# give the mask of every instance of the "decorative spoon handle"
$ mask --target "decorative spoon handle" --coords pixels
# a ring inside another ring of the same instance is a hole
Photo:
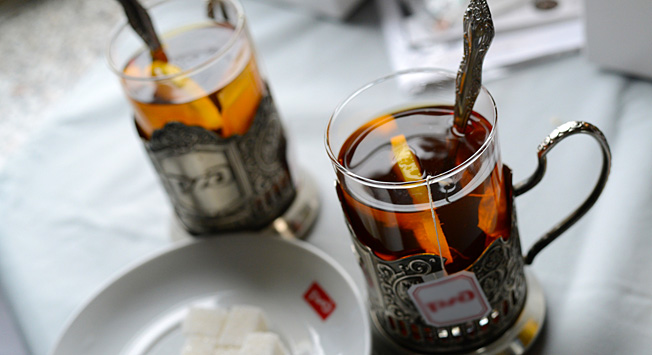
[[[224,4],[223,1],[219,0],[211,0],[207,1],[207,12],[208,16],[212,19],[217,20],[217,18],[215,8],[219,8],[219,15],[221,16],[221,20],[226,22],[229,18],[229,16]]]
[[[464,15],[463,23],[464,29],[464,56],[457,74],[456,83],[456,98],[454,112],[454,132],[460,136],[464,135],[465,129],[482,84],[482,69],[484,58],[494,36],[495,32],[491,14],[486,0],[471,0],[471,1]]]
[[[153,59],[167,62],[168,60],[157,34],[154,28],[150,17],[142,5],[136,0],[117,0],[122,6],[129,22],[129,23],[134,30],[143,40],[151,51],[152,57]]]

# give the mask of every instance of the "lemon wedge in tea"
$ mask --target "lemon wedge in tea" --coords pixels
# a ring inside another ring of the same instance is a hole
[[[182,75],[169,79],[173,87],[165,82],[157,85],[156,95],[163,99],[172,101],[177,96],[192,97],[197,98],[188,104],[188,110],[194,111],[191,113],[201,118],[201,122],[203,127],[213,130],[218,130],[224,126],[224,122],[218,109],[214,103],[207,97],[207,93],[202,87],[187,76]],[[148,70],[153,77],[175,75],[183,72],[180,68],[168,62],[158,60],[154,60],[151,65],[151,70]]]
[[[452,262],[452,255],[442,229],[440,220],[435,211],[428,210],[423,212],[423,218],[411,226],[418,243],[426,252],[438,255],[446,259],[446,263]],[[406,182],[423,180],[422,171],[417,158],[408,144],[405,136],[401,134],[392,137],[390,141],[394,158],[396,162],[397,174]],[[408,188],[408,192],[415,204],[430,204],[430,200],[428,196],[428,190],[426,186],[414,186]]]

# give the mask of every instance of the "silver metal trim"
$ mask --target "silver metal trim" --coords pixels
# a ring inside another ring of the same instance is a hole
[[[514,324],[510,327],[498,338],[490,343],[473,351],[460,354],[475,355],[491,355],[495,354],[506,355],[521,355],[526,353],[536,341],[542,330],[545,322],[546,312],[545,296],[542,287],[531,270],[525,267],[525,278],[528,291],[524,306]],[[372,331],[372,342],[373,344],[372,355],[425,355],[427,354],[407,350],[401,347],[380,333],[375,326]]]
[[[537,148],[538,161],[538,165],[535,171],[530,177],[514,186],[514,195],[518,196],[528,191],[539,183],[542,179],[545,173],[547,164],[546,155],[554,146],[564,139],[575,134],[587,134],[597,140],[600,146],[602,152],[603,162],[599,178],[592,192],[582,204],[573,212],[535,242],[528,252],[525,257],[525,263],[529,265],[537,254],[580,219],[595,203],[603,190],[610,173],[611,163],[611,154],[609,146],[605,136],[597,127],[589,123],[581,121],[571,121],[561,125],[551,132]]]
[[[306,172],[301,170],[297,172],[299,179],[296,188],[296,196],[292,203],[282,215],[278,217],[267,227],[259,232],[280,236],[285,239],[305,239],[318,217],[321,203],[319,194],[314,180],[308,177]],[[176,241],[185,239],[196,238],[186,231],[182,226],[177,216],[174,212],[171,217],[170,234],[171,240]]]
[[[492,310],[489,317],[481,317],[472,321],[444,327],[435,327],[427,324],[405,291],[413,285],[421,283],[428,275],[442,271],[439,256],[428,254],[420,254],[392,261],[385,261],[376,256],[370,248],[364,245],[352,235],[354,249],[368,284],[369,307],[372,320],[378,332],[406,351],[413,351],[414,353],[445,354],[470,351],[488,346],[514,325],[524,306],[528,291],[526,283],[515,209],[512,205],[512,228],[508,239],[498,238],[485,251],[467,270],[475,274],[491,306]]]

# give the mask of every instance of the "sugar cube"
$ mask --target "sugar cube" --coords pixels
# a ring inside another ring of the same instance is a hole
[[[209,308],[193,307],[189,309],[188,313],[183,322],[182,329],[183,334],[188,335],[195,334],[208,336],[216,338],[221,332],[227,317],[228,312],[221,308]]]
[[[270,332],[254,332],[248,334],[245,338],[241,349],[239,355],[289,355],[289,352],[286,350],[277,334]]]
[[[187,336],[181,352],[182,355],[213,355],[214,350],[217,345],[217,341],[214,337],[210,337],[201,335],[194,335]]]
[[[248,333],[254,332],[267,331],[267,321],[261,308],[249,306],[233,306],[229,312],[224,324],[224,328],[221,334],[220,333],[218,344],[222,346],[234,346],[238,347],[242,345],[244,340]]]

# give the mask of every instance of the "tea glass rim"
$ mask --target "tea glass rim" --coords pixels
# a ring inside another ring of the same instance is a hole
[[[232,4],[236,10],[237,16],[235,29],[229,37],[228,41],[217,51],[200,63],[174,74],[151,77],[133,76],[124,73],[124,67],[119,66],[112,58],[112,48],[118,39],[118,36],[125,30],[131,28],[127,19],[123,18],[121,22],[113,29],[105,50],[105,57],[111,70],[122,79],[133,81],[146,82],[154,82],[168,80],[180,77],[187,77],[199,72],[224,56],[234,45],[245,28],[246,19],[244,9],[239,0],[220,0],[226,1]],[[158,7],[159,8],[168,3],[177,2],[185,3],[188,0],[160,0],[145,8],[149,11]],[[143,43],[143,44],[147,51],[147,45]]]
[[[379,181],[356,174],[345,167],[340,163],[331,146],[329,137],[332,124],[347,104],[361,94],[371,88],[388,81],[404,76],[415,74],[436,74],[455,80],[457,74],[450,70],[440,68],[428,67],[423,67],[397,71],[379,78],[366,84],[355,91],[338,104],[333,113],[330,117],[326,128],[324,141],[326,150],[331,162],[336,169],[359,183],[370,187],[384,189],[399,189],[412,188],[440,182],[450,178],[466,169],[484,154],[495,139],[497,134],[498,115],[496,103],[490,92],[482,85],[480,91],[488,97],[492,105],[494,119],[492,125],[491,131],[484,141],[480,148],[475,151],[471,156],[462,163],[457,165],[453,168],[433,176],[427,176],[421,180],[395,182]]]

